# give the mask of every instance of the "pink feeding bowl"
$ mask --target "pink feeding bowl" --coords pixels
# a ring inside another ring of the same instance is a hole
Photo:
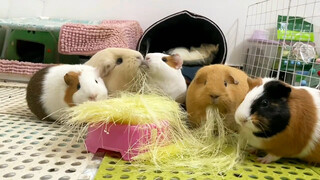
[[[155,143],[158,145],[165,145],[168,140],[169,124],[167,121],[163,121],[159,124],[154,124],[132,125],[117,124],[111,123],[98,125],[89,127],[87,136],[85,142],[88,152],[95,153],[99,150],[104,150],[110,152],[117,152],[121,154],[122,159],[128,161],[139,154],[145,152],[149,149],[144,147],[148,145]]]

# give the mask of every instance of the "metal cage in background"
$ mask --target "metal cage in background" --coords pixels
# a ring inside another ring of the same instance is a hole
[[[244,63],[243,67],[245,72],[252,77],[274,77],[292,85],[299,86],[306,86],[319,88],[320,80],[320,0],[267,0],[253,4],[248,7],[246,21],[244,39],[245,47],[243,51]]]

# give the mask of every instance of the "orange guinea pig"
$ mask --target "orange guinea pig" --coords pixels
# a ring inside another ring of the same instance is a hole
[[[243,100],[249,90],[247,79],[248,77],[246,73],[236,68],[231,67],[226,65],[211,65],[202,67],[196,74],[187,91],[186,104],[187,111],[189,115],[189,120],[194,127],[198,127],[202,122],[206,121],[206,108],[210,106],[215,107],[219,110],[220,114],[225,117],[225,126],[235,131],[239,128],[234,119],[234,114],[237,108]]]

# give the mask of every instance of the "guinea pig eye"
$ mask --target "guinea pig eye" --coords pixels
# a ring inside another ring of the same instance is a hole
[[[261,106],[264,107],[268,107],[269,105],[269,101],[265,99],[261,101]]]
[[[227,83],[228,82],[224,81],[224,86],[227,87]]]
[[[81,87],[80,83],[77,84],[77,89],[79,90]]]
[[[206,85],[207,81],[206,79],[204,82],[204,85]]]
[[[118,65],[122,63],[123,61],[123,59],[122,58],[118,58],[116,62],[117,65],[118,63]]]
[[[165,62],[167,62],[167,58],[166,57],[162,57],[162,61]]]
[[[98,85],[98,81],[96,80],[95,81]]]

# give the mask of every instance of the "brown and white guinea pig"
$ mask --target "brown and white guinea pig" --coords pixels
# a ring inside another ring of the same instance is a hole
[[[248,75],[239,69],[225,65],[218,64],[214,65],[205,66],[199,69],[194,78],[190,84],[187,93],[186,102],[186,106],[189,117],[190,122],[194,127],[198,127],[202,123],[206,121],[206,109],[210,106],[218,109],[220,114],[225,116],[224,125],[230,129],[236,131],[238,127],[234,119],[234,114],[237,108],[243,100],[249,89],[247,82]]]
[[[93,67],[85,65],[56,65],[58,66],[47,67],[35,73],[30,80],[27,87],[26,98],[29,108],[39,119],[43,119],[50,115],[48,119],[51,120],[57,120],[61,114],[61,109],[79,104],[86,101],[93,101],[107,98],[108,92],[102,79],[100,78],[98,70]]]
[[[164,93],[171,97],[174,100],[180,103],[184,103],[185,101],[187,87],[186,82],[182,74],[181,70],[183,62],[182,58],[178,54],[170,55],[165,54],[161,53],[148,53],[145,57],[146,71],[148,79],[148,84],[152,87],[158,88]]]
[[[270,78],[262,78],[254,79],[248,78],[248,83],[251,90],[246,96],[244,100],[238,108],[235,114],[236,121],[241,127],[240,133],[248,140],[248,144],[258,149],[266,151],[267,155],[257,160],[263,163],[269,163],[277,160],[282,157],[291,158],[298,158],[309,162],[320,163],[320,91],[309,87],[294,87],[281,81]]]
[[[139,68],[140,69],[143,58],[142,54],[139,52],[134,50],[122,48],[108,48],[98,52],[89,59],[85,64],[95,67],[100,70],[100,74],[103,79],[106,86],[109,92],[109,94],[113,94],[117,91],[127,90],[128,87],[130,87],[130,84],[136,76]]]

